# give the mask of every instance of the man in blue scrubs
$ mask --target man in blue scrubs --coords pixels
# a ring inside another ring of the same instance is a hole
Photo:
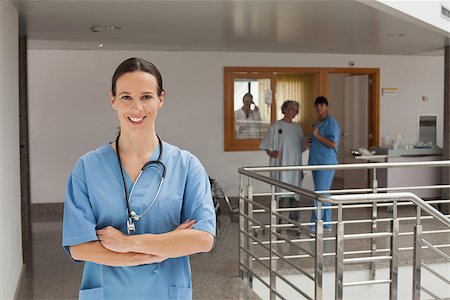
[[[338,164],[337,155],[340,138],[340,128],[336,120],[328,114],[328,101],[325,97],[321,96],[316,98],[314,105],[317,119],[313,126],[312,136],[309,145],[310,151],[308,165],[331,165]],[[315,191],[319,191],[330,190],[332,185],[335,170],[321,170],[319,171],[312,171],[313,178],[315,187]],[[322,209],[322,220],[325,222],[331,222],[331,209]],[[314,210],[311,215],[311,222],[316,222],[317,218],[316,211]],[[331,231],[331,224],[324,224],[324,230]],[[324,202],[322,206],[328,206],[330,205]],[[315,200],[315,207],[317,207],[317,200]],[[310,229],[314,229],[313,225]]]

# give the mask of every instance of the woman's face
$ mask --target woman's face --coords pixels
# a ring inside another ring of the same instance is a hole
[[[118,78],[116,84],[116,95],[111,95],[111,100],[112,106],[117,112],[120,125],[122,130],[141,131],[154,130],[154,125],[156,118],[158,109],[162,107],[164,100],[164,91],[159,97],[157,93],[157,82],[155,77],[149,73],[141,71],[127,72]]]
[[[247,96],[243,98],[243,103],[244,107],[248,108],[248,110],[253,102],[252,98],[251,98]]]
[[[292,106],[286,110],[285,115],[286,118],[292,121],[299,112],[299,107],[295,105]]]

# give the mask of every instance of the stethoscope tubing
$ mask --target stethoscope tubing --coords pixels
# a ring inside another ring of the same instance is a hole
[[[133,216],[133,218],[137,217],[138,218],[145,216],[154,204],[158,198],[158,197],[164,181],[164,177],[163,176],[158,187],[157,193],[156,194],[153,200],[147,208],[142,214],[137,214]],[[144,170],[142,170],[139,175],[132,187],[129,197],[129,202],[131,203],[133,191],[134,191],[134,188],[137,184],[139,180],[140,175],[142,174]],[[130,213],[131,215],[131,212]]]
[[[127,214],[129,219],[139,220],[142,217],[147,214],[158,198],[166,175],[166,168],[164,164],[161,160],[163,153],[163,147],[161,139],[157,136],[159,144],[160,152],[157,160],[149,161],[145,163],[132,187],[130,193],[127,192],[126,183],[120,156],[119,149],[119,142],[120,132],[115,141],[116,147],[116,151],[120,169],[123,182],[125,198],[126,202]],[[136,214],[136,212],[132,211],[130,205],[131,200],[134,189],[138,182],[141,176],[147,167],[152,164],[157,164],[161,166],[163,170],[161,176],[161,180],[156,194],[153,200],[147,208],[142,214]]]

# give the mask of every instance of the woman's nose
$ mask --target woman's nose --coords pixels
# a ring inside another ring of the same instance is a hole
[[[132,108],[137,110],[141,110],[143,107],[143,105],[139,99],[135,99],[132,103]]]

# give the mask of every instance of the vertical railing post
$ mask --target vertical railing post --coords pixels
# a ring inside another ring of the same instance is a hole
[[[254,223],[249,219],[254,217],[253,216],[253,204],[250,202],[248,202],[247,209],[247,214],[249,218],[248,220],[247,218],[247,229],[248,227],[247,233],[251,235],[254,231],[252,227]],[[253,287],[252,282],[253,284],[253,259],[251,255],[248,255],[248,264],[250,272],[249,271],[248,278],[248,286]],[[253,189],[252,182],[250,177],[248,177],[248,181],[247,194],[249,200],[253,202]],[[247,244],[246,246],[249,253],[254,253],[253,250],[253,246],[251,238],[247,238]]]
[[[317,204],[315,231],[315,289],[315,300],[322,300],[323,284],[322,279],[323,281],[323,231],[322,208],[322,202],[317,199],[318,206]]]
[[[372,204],[372,214],[371,233],[376,233],[377,231],[377,203],[375,200]],[[375,167],[373,170],[372,190],[375,195],[377,192],[378,187],[377,174],[377,170]],[[374,280],[376,276],[376,263],[371,261],[370,265],[369,274],[369,278],[370,280]],[[372,257],[376,256],[377,245],[376,244],[376,239],[372,238],[370,239],[371,245],[371,255]]]
[[[398,258],[399,236],[399,221],[397,213],[397,200],[393,200],[393,212],[392,229],[391,246],[390,253],[391,257],[390,268],[390,278],[391,282],[390,285],[389,300],[397,300],[398,282]]]
[[[344,225],[342,216],[343,214],[342,208],[342,204],[340,202],[338,205],[337,228],[336,226],[336,245],[335,268],[335,300],[343,300],[343,274],[344,244]]]
[[[417,206],[417,213],[416,224],[414,228],[413,245],[413,270],[412,293],[412,300],[420,300],[421,290],[421,271],[422,259],[421,255],[422,249],[422,236],[421,213],[421,209]]]
[[[276,277],[275,272],[277,267],[276,264],[276,260],[273,259],[273,247],[275,246],[272,241],[276,240],[276,236],[273,232],[278,227],[274,226],[277,224],[277,218],[274,213],[277,209],[277,202],[275,196],[275,187],[273,184],[271,187],[271,196],[270,227],[270,245],[269,243],[270,251],[270,300],[276,300],[276,295],[274,291],[276,290]]]
[[[247,223],[243,215],[245,212],[245,205],[246,203],[244,199],[245,195],[245,190],[243,180],[243,176],[244,175],[240,174],[239,193],[239,226],[240,230],[239,237],[239,260],[240,264],[239,269],[239,275],[244,282],[248,283],[248,270],[241,265],[243,264],[247,265],[248,258],[248,254],[242,251],[242,247],[243,249],[247,243],[248,237],[242,232],[248,232],[246,229]]]

